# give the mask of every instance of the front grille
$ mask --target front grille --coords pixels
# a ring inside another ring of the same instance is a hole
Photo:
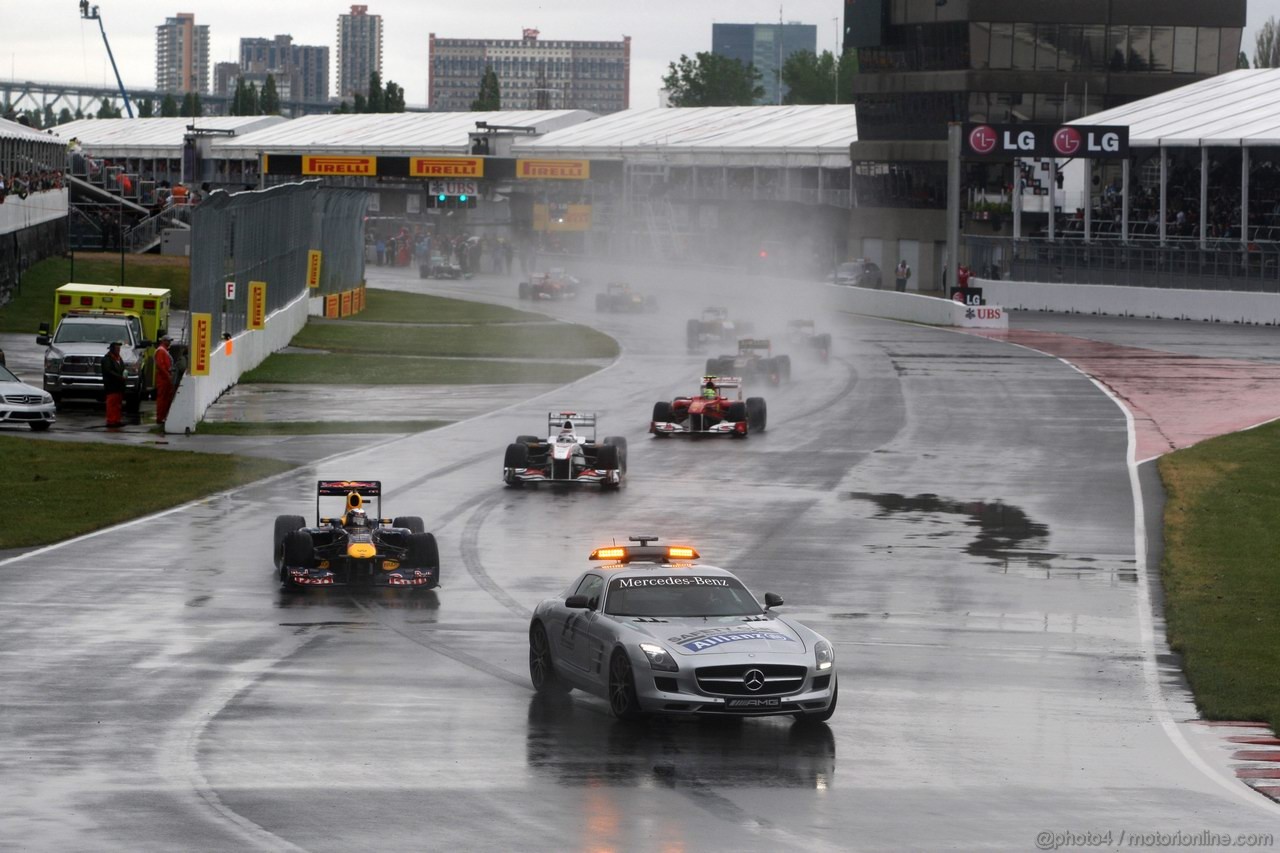
[[[799,691],[802,687],[808,670],[806,666],[752,663],[698,668],[695,672],[699,688],[709,694],[733,696],[775,696]],[[747,673],[754,670],[758,671],[765,681],[758,690],[751,690],[744,680]]]
[[[62,373],[66,374],[85,375],[91,375],[100,374],[100,367],[92,363],[74,363],[69,360],[63,363]]]
[[[41,403],[41,395],[21,394],[8,394],[3,397],[5,403],[13,405],[36,405]]]
[[[820,690],[824,690],[828,688],[831,676],[829,675],[816,676],[813,680],[812,689],[816,691]]]

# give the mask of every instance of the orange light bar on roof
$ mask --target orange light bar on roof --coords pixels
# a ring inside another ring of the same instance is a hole
[[[623,547],[596,548],[592,553],[590,559],[593,560],[618,559],[624,559],[627,555],[627,549]]]
[[[670,546],[667,550],[669,559],[696,559],[700,556],[694,548],[685,546]]]

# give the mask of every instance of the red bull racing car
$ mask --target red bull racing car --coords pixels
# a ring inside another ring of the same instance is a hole
[[[281,515],[276,518],[274,536],[274,560],[282,587],[294,589],[341,586],[386,587],[408,589],[431,589],[439,586],[440,574],[438,547],[434,535],[424,531],[423,519],[416,516],[381,518],[381,481],[322,480],[317,483],[316,526],[308,527],[303,516]],[[344,508],[341,516],[320,516],[322,498],[344,498]],[[376,498],[376,513],[369,517],[365,508],[368,498]]]
[[[759,397],[742,398],[740,377],[703,376],[699,394],[692,397],[678,397],[671,401],[660,401],[654,404],[649,432],[658,437],[689,435],[728,435],[735,438],[744,438],[752,432],[764,432],[767,422],[767,407],[764,399]],[[734,397],[729,396],[729,392],[736,392]]]
[[[711,375],[732,374],[750,379],[763,378],[774,386],[790,379],[791,369],[790,357],[786,355],[772,356],[771,340],[763,339],[740,339],[738,343],[738,353],[708,359],[706,363],[706,373]]]
[[[548,413],[547,438],[523,434],[507,447],[504,460],[503,479],[508,486],[516,487],[530,483],[597,484],[603,489],[615,489],[621,486],[626,470],[627,441],[622,436],[609,436],[600,441],[596,440],[597,415],[593,414],[563,411]]]

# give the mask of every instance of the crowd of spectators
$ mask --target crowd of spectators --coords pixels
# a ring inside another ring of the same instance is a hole
[[[464,232],[450,235],[434,234],[419,226],[412,229],[404,225],[397,231],[385,233],[370,232],[366,234],[365,252],[367,264],[379,266],[407,266],[411,265],[454,266],[467,276],[479,273],[509,274],[517,252],[511,241],[505,237],[477,236]]]
[[[30,194],[63,188],[63,176],[61,170],[51,170],[47,170],[14,172],[8,175],[0,172],[0,203],[4,202],[7,196],[13,195],[20,199],[24,199]]]

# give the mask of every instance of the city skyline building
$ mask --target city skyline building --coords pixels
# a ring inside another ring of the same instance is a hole
[[[196,25],[194,13],[179,13],[172,17],[166,18],[165,23],[156,27],[156,87],[158,91],[180,94],[209,92],[209,29],[207,25]]]
[[[817,26],[796,22],[781,23],[712,23],[712,54],[739,60],[744,66],[753,65],[761,74],[760,83],[765,92],[755,103],[764,105],[781,103],[788,90],[781,80],[781,69],[790,56],[802,50],[817,54]]]
[[[295,45],[291,35],[279,34],[271,38],[241,38],[239,68],[247,81],[265,80],[267,75],[272,75],[284,100],[283,89],[287,88],[299,100],[316,102],[327,101],[329,94],[329,48],[325,46]]]
[[[629,108],[630,62],[631,38],[624,35],[621,41],[541,40],[538,29],[524,29],[520,39],[445,39],[429,34],[428,105],[432,111],[467,111],[479,94],[480,81],[489,66],[498,77],[502,109],[583,109],[602,114]]]
[[[368,14],[368,5],[351,5],[349,13],[338,15],[337,34],[337,97],[343,99],[359,94],[367,97],[369,81],[372,72],[382,72],[382,16]]]

